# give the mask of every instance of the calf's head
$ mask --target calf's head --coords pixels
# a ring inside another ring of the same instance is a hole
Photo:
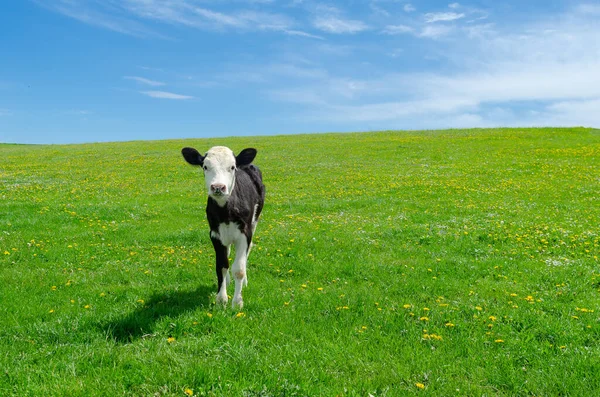
[[[235,177],[237,168],[242,166],[249,165],[254,159],[257,153],[256,149],[251,148],[243,149],[236,157],[231,149],[221,146],[215,146],[208,150],[205,156],[202,156],[196,149],[187,147],[182,149],[182,153],[185,160],[189,163],[193,165],[202,167],[204,173],[206,186],[208,195],[214,199],[220,204],[224,204],[231,194],[235,185]]]

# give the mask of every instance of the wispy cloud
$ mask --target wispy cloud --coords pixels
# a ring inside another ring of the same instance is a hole
[[[412,27],[404,25],[389,25],[384,28],[382,32],[386,34],[393,35],[403,34],[410,33],[414,33],[414,29]]]
[[[91,1],[50,0],[48,1],[34,0],[36,3],[45,8],[90,25],[133,36],[140,37],[158,37],[165,38],[167,37],[149,28],[145,25],[125,14],[118,9],[106,2],[104,6],[98,7]]]
[[[314,21],[314,25],[316,28],[325,32],[337,34],[343,34],[347,33],[351,34],[360,32],[368,29],[367,25],[361,21],[348,19],[343,19],[337,16],[332,15],[328,16],[320,16],[316,17]]]
[[[182,100],[192,99],[195,97],[191,96],[178,94],[164,91],[141,91],[141,93],[150,97],[155,98],[165,99]]]
[[[442,21],[444,22],[457,20],[465,17],[465,13],[445,12],[441,12],[437,13],[429,13],[425,14],[424,19],[425,17],[425,22],[430,23],[438,22]]]
[[[156,36],[166,38],[155,30],[156,26],[152,29],[148,28],[148,22],[155,21],[168,25],[183,26],[204,30],[272,31],[291,35],[315,38],[320,38],[304,31],[298,27],[294,19],[282,13],[271,12],[253,9],[235,9],[225,12],[198,6],[198,2],[191,0],[176,0],[167,2],[159,0],[125,0],[121,1],[111,0],[102,1],[88,0],[51,0],[45,1],[33,0],[43,7],[88,24],[130,35],[141,37],[149,37]],[[240,5],[253,6],[269,6],[274,1],[261,0],[248,2],[240,2]]]
[[[416,9],[412,4],[408,3],[403,6],[403,10],[408,13],[416,11]]]
[[[547,17],[516,28],[491,25],[475,25],[467,23],[465,17],[455,13],[430,14],[424,25],[388,25],[380,31],[388,35],[407,34],[424,38],[433,38],[452,35],[438,54],[453,63],[455,71],[433,71],[418,74],[406,73],[383,73],[379,78],[348,79],[344,87],[343,79],[321,78],[316,76],[313,84],[269,91],[270,98],[301,104],[307,111],[299,119],[338,123],[368,123],[373,126],[407,125],[418,128],[519,125],[577,125],[600,126],[600,71],[600,49],[596,39],[600,33],[600,28],[596,23],[594,11],[600,13],[600,7],[579,6],[557,17]],[[462,20],[459,24],[443,23]]]
[[[137,76],[123,76],[124,79],[136,81],[138,83],[150,86],[163,86],[166,84],[165,83],[158,81],[152,80],[145,78]]]

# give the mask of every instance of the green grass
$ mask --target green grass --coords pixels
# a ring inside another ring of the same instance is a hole
[[[52,146],[0,145],[0,395],[31,396],[186,396],[220,396],[587,395],[600,389],[600,134],[599,130],[545,128],[361,133]],[[204,212],[206,197],[202,175],[180,157],[181,146],[194,146],[202,151],[218,143],[235,149],[256,146],[267,189],[267,200],[249,263],[243,313],[215,307],[214,259]]]

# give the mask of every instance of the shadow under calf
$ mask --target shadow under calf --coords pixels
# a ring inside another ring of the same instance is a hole
[[[170,291],[152,295],[150,299],[145,302],[142,307],[138,308],[123,318],[106,322],[100,325],[107,337],[122,343],[132,342],[136,339],[153,334],[156,323],[163,317],[177,317],[185,313],[193,311],[200,307],[205,307],[209,305],[209,297],[215,287],[201,286],[196,289],[189,291]]]

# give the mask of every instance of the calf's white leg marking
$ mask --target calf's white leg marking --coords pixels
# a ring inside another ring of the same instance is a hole
[[[240,230],[239,225],[235,223],[224,223],[219,225],[218,233],[212,232],[212,236],[219,239],[223,245],[227,246],[229,255],[231,243],[235,246],[235,259],[232,265],[232,271],[235,283],[235,290],[232,303],[232,307],[237,307],[241,309],[243,305],[242,291],[243,287],[247,285],[247,280],[246,269],[248,253],[248,245],[246,237]],[[230,280],[228,269],[223,269],[223,274],[224,280],[221,289],[218,293],[217,298],[218,303],[226,304],[228,300],[226,288]]]
[[[227,290],[227,286],[230,282],[229,269],[225,268],[222,269],[223,278],[223,282],[219,291],[216,298],[216,303],[219,304],[226,305],[228,301]]]

